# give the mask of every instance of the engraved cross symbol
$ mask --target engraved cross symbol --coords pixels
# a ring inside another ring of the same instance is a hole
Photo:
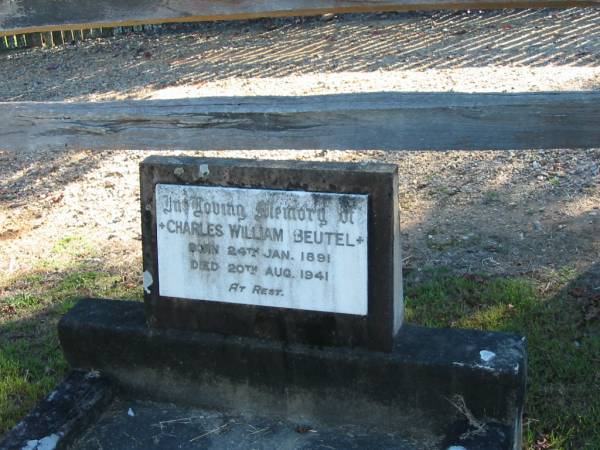
[[[164,229],[165,226],[164,223],[161,222],[159,225],[161,229]]]
[[[359,236],[356,240],[357,243],[360,244],[365,241],[364,240],[363,238]]]

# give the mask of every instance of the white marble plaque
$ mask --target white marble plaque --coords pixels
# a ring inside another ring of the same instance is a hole
[[[368,195],[321,193],[294,191],[157,184],[155,194],[156,208],[159,291],[161,296],[361,315],[367,315],[368,237],[367,223]]]

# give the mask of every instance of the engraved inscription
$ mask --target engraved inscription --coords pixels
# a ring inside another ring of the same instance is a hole
[[[367,315],[367,223],[368,195],[350,194],[158,184],[155,191],[159,285],[160,296],[362,315]]]

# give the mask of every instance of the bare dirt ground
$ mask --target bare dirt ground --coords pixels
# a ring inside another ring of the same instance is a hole
[[[389,91],[418,91],[515,92],[557,90],[592,90],[600,88],[600,11],[594,9],[443,12],[411,14],[347,15],[327,20],[301,18],[206,24],[153,34],[132,34],[49,49],[22,50],[0,54],[0,101],[44,100],[104,100],[124,98],[172,98],[184,96],[247,95],[302,95],[342,92]],[[253,158],[361,161],[370,160],[391,162],[399,165],[405,267],[418,271],[427,266],[447,266],[459,271],[507,274],[541,274],[566,268],[582,272],[600,259],[600,149],[499,152],[433,152],[387,153],[375,151],[349,152],[320,150],[303,151],[200,152],[204,155]],[[92,244],[106,266],[118,265],[140,272],[138,163],[150,153],[142,151],[76,152],[37,151],[29,154],[18,149],[0,149],[0,272],[9,276],[33,270],[61,237],[78,235]]]
[[[574,151],[566,150],[515,152],[415,152],[411,153],[283,151],[279,152],[197,152],[204,155],[261,158],[349,161],[377,160],[398,164],[401,183],[400,188],[405,266],[418,269],[428,266],[447,266],[459,271],[505,274],[529,274],[570,268],[583,271],[597,261],[600,253],[600,200],[599,175],[600,149]],[[6,151],[0,154],[2,165],[0,241],[0,264],[4,272],[31,271],[38,260],[47,258],[58,239],[68,236],[84,237],[100,252],[106,265],[124,265],[141,271],[138,164],[150,152],[41,152],[31,156]]]

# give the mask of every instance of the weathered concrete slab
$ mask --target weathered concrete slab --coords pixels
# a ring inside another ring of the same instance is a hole
[[[66,358],[75,368],[93,368],[114,379],[129,392],[143,396],[260,416],[268,415],[299,423],[318,423],[322,428],[348,425],[375,426],[384,432],[399,431],[407,438],[436,440],[450,446],[469,442],[469,448],[506,449],[519,448],[526,373],[526,345],[524,339],[514,335],[466,330],[443,330],[409,326],[402,327],[391,353],[332,347],[317,348],[300,345],[286,345],[273,341],[196,332],[151,329],[146,326],[142,303],[85,299],[64,316],[59,325],[59,335]],[[479,446],[477,442],[492,435],[496,446]],[[479,431],[466,419],[465,410],[483,426]]]
[[[324,426],[317,422],[294,422],[281,417],[250,415],[170,403],[159,403],[132,397],[125,392],[120,392],[114,384],[93,372],[74,371],[29,415],[0,444],[1,450],[52,450],[59,449],[82,450],[95,449],[132,450],[154,448],[169,450],[193,448],[227,450],[234,448],[244,450],[299,449],[337,449],[408,450],[447,449],[456,444],[466,446],[470,450],[506,450],[506,427],[486,422],[484,431],[457,440],[458,434],[469,430],[460,423],[445,436],[423,436],[419,439],[406,437],[401,429],[391,430],[372,425],[341,424],[336,426]]]
[[[115,450],[144,450],[154,448],[163,450],[198,449],[282,450],[287,449],[324,449],[421,450],[437,443],[403,439],[401,432],[383,433],[375,428],[352,425],[326,428],[313,423],[296,423],[282,419],[233,414],[214,410],[193,408],[168,404],[121,398],[114,402],[103,415],[82,437],[71,450],[85,450],[101,448]]]

